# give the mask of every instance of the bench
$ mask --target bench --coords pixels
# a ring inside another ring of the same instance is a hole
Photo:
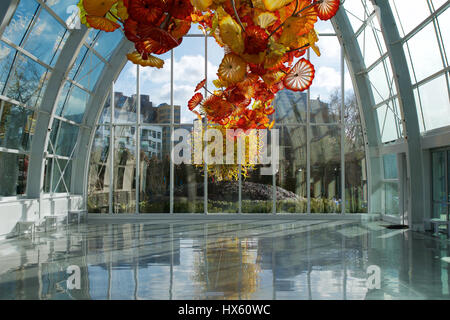
[[[431,219],[430,222],[433,228],[433,233],[434,235],[438,235],[439,233],[439,226],[444,225],[448,226],[447,227],[447,236],[450,237],[450,221],[444,220],[445,219],[433,218],[435,219]]]
[[[16,223],[15,227],[11,233],[6,237],[8,238],[19,237],[24,235],[28,233],[30,233],[32,237],[34,237],[35,229],[35,222],[31,221],[20,221]]]

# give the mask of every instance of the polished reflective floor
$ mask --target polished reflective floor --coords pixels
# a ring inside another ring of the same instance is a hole
[[[324,221],[274,221],[164,221],[130,224],[91,224],[62,228],[43,234],[0,242],[0,299],[449,299],[449,274],[450,252],[448,240],[406,230],[390,230],[381,222]],[[70,266],[79,266],[79,283],[66,272]],[[377,289],[376,272],[378,266],[380,271],[380,289]]]

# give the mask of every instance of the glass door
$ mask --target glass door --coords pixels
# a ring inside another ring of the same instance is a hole
[[[433,212],[433,218],[439,218],[445,220],[449,220],[449,180],[450,182],[449,172],[450,166],[449,162],[450,152],[450,148],[445,150],[439,150],[432,152],[432,190]]]

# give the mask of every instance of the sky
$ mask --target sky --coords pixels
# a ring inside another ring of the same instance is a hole
[[[185,37],[181,45],[174,50],[174,105],[181,105],[181,123],[191,123],[196,116],[187,109],[187,103],[194,93],[195,85],[205,78],[205,39],[197,37]],[[310,57],[316,68],[316,78],[311,89],[311,98],[319,98],[323,101],[329,101],[329,95],[341,86],[340,68],[340,46],[336,37],[323,36],[318,43],[322,53],[320,58]],[[165,61],[164,68],[160,69],[146,67],[140,69],[141,77],[141,94],[150,94],[150,100],[156,105],[163,103],[170,103],[171,52],[158,56]],[[224,54],[223,48],[218,45],[213,38],[208,38],[207,45],[207,61],[208,89],[215,89],[211,81],[217,79],[217,71]],[[135,94],[136,88],[136,78],[137,68],[129,62],[122,72],[115,86],[115,91],[119,91],[127,95]],[[335,33],[330,22],[323,22],[315,25],[320,33]],[[350,77],[347,71],[345,79],[347,89],[353,91]],[[199,33],[194,24],[190,33]]]

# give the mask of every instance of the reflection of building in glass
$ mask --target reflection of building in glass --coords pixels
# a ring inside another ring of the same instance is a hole
[[[307,123],[307,93],[303,92],[296,92],[286,89],[277,93],[274,103],[276,110],[276,120],[277,124],[286,123]],[[321,101],[319,96],[317,99],[310,99],[310,123],[334,123],[339,121],[339,113],[334,109],[332,104]]]
[[[321,101],[319,97],[310,100],[309,127],[309,142],[311,146],[310,162],[311,166],[311,181],[310,188],[312,198],[327,199],[331,201],[339,201],[341,197],[340,184],[340,133],[338,125],[337,126],[339,114],[333,110],[332,104]],[[276,109],[276,122],[279,126],[280,131],[280,154],[281,164],[277,184],[305,198],[307,186],[306,182],[307,146],[307,94],[303,92],[295,92],[287,90],[283,90],[278,93],[275,101]],[[336,211],[338,207],[327,210]],[[286,124],[295,124],[295,126],[286,126]],[[317,208],[323,210],[326,208]]]
[[[114,122],[118,124],[114,128],[114,176],[114,203],[135,203],[136,193],[136,151],[140,152],[140,171],[139,183],[141,194],[140,198],[141,202],[159,195],[163,196],[167,193],[169,181],[165,174],[167,170],[161,170],[165,163],[169,161],[170,149],[170,139],[171,105],[164,104],[154,107],[149,95],[141,95],[141,120],[142,126],[139,135],[140,145],[136,147],[136,94],[129,97],[117,91],[115,95]],[[105,210],[108,205],[109,184],[111,173],[108,169],[110,161],[109,152],[110,138],[110,127],[106,125],[98,128],[94,144],[92,159],[96,161],[91,163],[91,181],[98,181],[92,190],[97,190],[95,202],[99,202],[101,210]],[[174,124],[180,124],[180,106],[174,106]],[[110,122],[110,108],[105,109],[102,116],[103,122]],[[134,211],[129,208],[117,208],[118,211]],[[154,173],[156,168],[160,169],[161,177]],[[106,147],[95,148],[95,145]]]

